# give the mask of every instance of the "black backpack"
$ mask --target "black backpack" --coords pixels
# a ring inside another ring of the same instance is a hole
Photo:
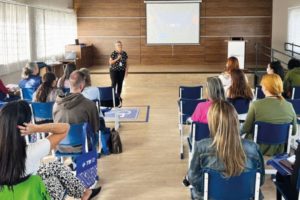
[[[110,152],[114,154],[117,154],[122,153],[122,145],[120,137],[119,132],[117,131],[113,128],[111,131],[111,145]]]

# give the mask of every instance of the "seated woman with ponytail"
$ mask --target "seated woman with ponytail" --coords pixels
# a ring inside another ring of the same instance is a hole
[[[54,102],[56,98],[59,94],[62,94],[62,91],[57,88],[56,85],[57,83],[55,74],[51,72],[47,72],[43,77],[42,79],[42,83],[34,94],[33,97],[33,101],[36,102]]]
[[[21,74],[22,79],[19,83],[19,87],[22,88],[32,88],[37,89],[41,83],[41,78],[39,75],[39,68],[37,64],[33,62],[28,62],[24,68],[23,67],[22,76]]]
[[[275,74],[268,74],[264,75],[261,81],[262,90],[266,98],[255,101],[251,104],[244,124],[242,128],[242,133],[245,134],[248,139],[252,139],[254,131],[254,125],[256,121],[264,122],[269,123],[275,124],[292,123],[293,127],[292,135],[295,135],[297,130],[297,118],[294,110],[292,104],[288,102],[282,97],[283,87],[283,83],[279,75]],[[268,156],[272,156],[276,154],[283,153],[285,148],[285,144],[277,145],[272,145],[260,144],[260,149],[263,154]]]
[[[193,186],[191,191],[192,199],[197,200],[203,199],[203,183],[204,175],[201,170],[205,168],[211,169],[220,172],[226,177],[238,176],[242,173],[248,170],[258,170],[261,174],[261,186],[264,181],[264,162],[258,146],[254,143],[252,141],[241,139],[239,131],[239,124],[238,115],[233,106],[228,101],[220,100],[213,103],[208,112],[208,122],[211,138],[204,139],[196,143],[194,153],[193,153],[187,178],[184,182],[188,182]],[[259,197],[262,198],[262,193]],[[213,189],[218,190],[218,188],[214,188]]]

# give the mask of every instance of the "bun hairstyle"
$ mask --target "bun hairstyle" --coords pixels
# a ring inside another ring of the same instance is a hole
[[[24,68],[23,68],[21,77],[23,78],[21,79],[28,79],[30,75],[32,75],[35,69],[38,68],[37,64],[33,62],[28,62]]]

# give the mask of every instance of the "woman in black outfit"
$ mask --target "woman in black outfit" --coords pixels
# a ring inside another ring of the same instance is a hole
[[[115,46],[116,50],[112,52],[112,53],[109,60],[110,68],[110,75],[112,83],[112,87],[114,88],[117,95],[117,96],[121,98],[122,87],[125,76],[127,76],[128,69],[127,62],[128,57],[126,52],[122,50],[122,45],[121,41],[117,41],[115,44]]]

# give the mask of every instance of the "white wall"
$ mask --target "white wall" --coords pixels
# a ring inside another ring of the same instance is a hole
[[[284,43],[287,42],[288,36],[287,31],[288,33],[288,8],[300,6],[300,0],[273,0],[273,12],[272,33],[272,48],[274,48],[281,51],[284,51]]]

